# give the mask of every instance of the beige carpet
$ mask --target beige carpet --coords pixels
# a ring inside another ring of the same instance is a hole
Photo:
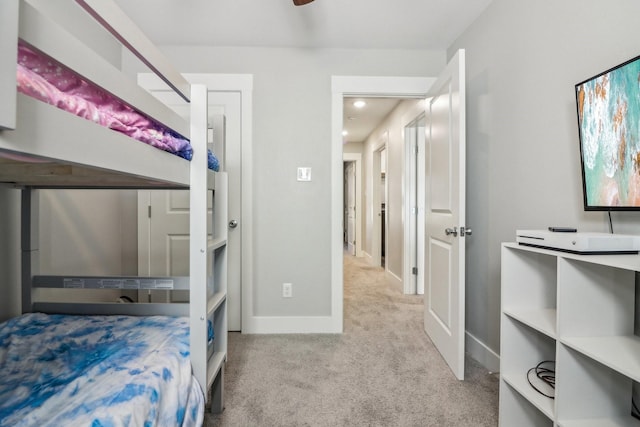
[[[461,382],[455,378],[423,330],[423,311],[422,296],[404,296],[400,289],[388,285],[382,269],[368,266],[362,259],[346,256],[344,274],[344,333],[340,335],[253,335],[230,333],[225,383],[226,410],[220,415],[205,415],[205,426],[480,426],[497,426],[498,390],[497,375],[488,372],[471,359],[467,357],[466,380]]]

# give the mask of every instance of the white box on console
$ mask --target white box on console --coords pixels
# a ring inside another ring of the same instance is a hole
[[[630,235],[588,232],[555,232],[544,230],[516,230],[517,235],[516,240],[519,244],[579,254],[613,254],[636,253],[640,252],[640,236]]]

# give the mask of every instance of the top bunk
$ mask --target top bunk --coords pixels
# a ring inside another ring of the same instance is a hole
[[[183,118],[135,83],[133,79],[67,30],[33,0],[1,0],[0,5],[0,183],[19,188],[189,188],[193,182],[192,169],[204,169],[208,188],[213,188],[217,159],[207,149],[207,115],[206,86],[190,85],[114,3],[102,0],[75,0],[64,7],[80,8],[91,16],[97,33],[107,31],[190,105],[190,119]]]

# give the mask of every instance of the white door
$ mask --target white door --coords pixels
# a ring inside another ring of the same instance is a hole
[[[424,123],[424,108],[421,102],[416,104],[416,108],[420,108],[421,112],[417,117],[411,114],[412,120],[404,126],[405,158],[405,177],[404,210],[405,219],[404,234],[404,257],[403,282],[405,294],[424,294],[424,284],[418,280],[419,269],[419,245],[421,241],[419,234],[419,215],[424,213],[424,203],[420,203],[419,192],[424,179],[424,168],[420,168],[419,157],[424,155],[424,136],[425,132]]]
[[[384,154],[386,149],[388,138],[388,131],[385,131],[379,144],[373,151],[372,166],[372,204],[373,208],[370,214],[373,230],[371,238],[372,240],[371,264],[375,266],[384,266],[383,259],[384,245],[385,243],[383,237],[385,218],[383,207],[386,199],[382,177],[385,169],[385,163]]]
[[[465,282],[465,127],[465,69],[464,50],[459,50],[429,91],[426,101],[426,180],[425,269],[424,320],[425,330],[458,379],[464,380]]]
[[[189,276],[189,190],[158,190],[144,191],[140,190],[138,194],[139,228],[138,236],[139,256],[139,275],[156,276]],[[139,299],[151,302],[189,302],[189,290],[181,291],[139,291]],[[208,193],[208,212],[211,213],[212,201],[211,193]],[[209,214],[207,228],[209,236],[212,230],[211,217]]]
[[[355,166],[355,162],[348,162],[345,171],[345,183],[346,189],[345,194],[346,224],[347,246],[347,250],[349,254],[354,255],[356,254],[355,230],[356,224],[356,202],[355,189],[356,183]]]

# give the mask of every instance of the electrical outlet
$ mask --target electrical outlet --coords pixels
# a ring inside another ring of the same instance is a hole
[[[282,288],[282,296],[285,298],[291,298],[292,296],[292,284],[290,283],[283,283]]]

